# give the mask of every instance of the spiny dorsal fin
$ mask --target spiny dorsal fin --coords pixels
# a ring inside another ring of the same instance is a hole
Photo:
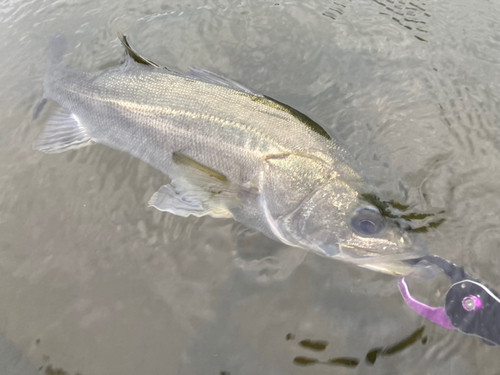
[[[158,68],[160,68],[160,66],[154,62],[150,60],[145,58],[142,56],[131,47],[125,34],[119,34],[118,37],[122,44],[126,50],[128,56],[138,63],[151,66]]]
[[[278,109],[291,115],[315,132],[328,139],[331,139],[330,135],[318,124],[307,116],[287,105],[267,96],[263,95],[248,87],[236,81],[198,67],[194,67],[189,69],[189,74],[185,78],[190,78],[195,80],[228,88],[239,92],[251,96],[252,100],[260,102],[262,104]],[[117,36],[125,48],[129,56],[138,63],[151,66],[158,68],[163,68],[176,75],[183,76],[183,75],[170,70],[142,56],[131,47],[129,43],[126,35],[122,34]]]

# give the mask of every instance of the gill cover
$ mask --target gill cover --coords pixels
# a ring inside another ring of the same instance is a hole
[[[346,223],[345,219],[356,200],[356,193],[347,185],[340,181],[334,180],[317,187],[292,211],[288,214],[280,217],[276,220],[277,226],[281,228],[284,233],[293,238],[303,247],[325,256],[332,257],[338,256],[341,252],[340,245],[343,239],[351,235],[350,230]]]
[[[260,203],[268,228],[276,238],[287,245],[299,247],[332,257],[339,253],[338,243],[339,225],[345,215],[343,211],[355,201],[357,196],[356,192],[337,178],[338,174],[331,169],[324,161],[310,154],[290,153],[267,156],[262,169],[254,182],[260,193]],[[282,199],[282,190],[286,190],[286,199]],[[309,178],[302,178],[307,174]]]
[[[268,157],[258,179],[258,190],[260,194],[260,204],[268,227],[274,236],[285,244],[303,248],[328,257],[333,257],[368,268],[388,273],[405,274],[411,269],[406,265],[401,266],[398,261],[419,257],[428,251],[418,235],[410,233],[394,219],[386,217],[375,207],[363,200],[357,190],[361,187],[356,181],[334,171],[321,160],[311,155],[285,154]],[[301,178],[305,172],[309,175],[307,179]],[[280,199],[286,189],[286,199]],[[302,181],[294,185],[294,181]]]

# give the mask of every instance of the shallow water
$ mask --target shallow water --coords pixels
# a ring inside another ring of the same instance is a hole
[[[250,2],[208,1],[178,2],[18,1],[6,0],[0,14],[2,56],[0,114],[0,373],[11,374],[207,374],[498,374],[498,347],[489,347],[480,340],[440,328],[412,313],[402,300],[394,278],[291,249],[276,248],[268,260],[264,254],[238,251],[239,234],[245,229],[230,220],[176,217],[146,207],[150,197],[168,178],[131,156],[98,145],[57,155],[46,155],[30,149],[43,124],[31,121],[33,105],[42,93],[42,78],[47,66],[45,47],[56,31],[67,35],[69,65],[86,69],[102,69],[118,62],[123,52],[115,33],[126,31],[133,46],[148,58],[182,72],[195,65],[233,78],[305,113],[338,136],[359,159],[367,176],[390,198],[409,206],[415,212],[436,214],[421,225],[438,218],[445,222],[424,234],[431,252],[453,261],[498,290],[500,286],[500,74],[499,3],[494,1],[344,0],[296,2]],[[447,280],[437,280],[422,299],[440,305]]]

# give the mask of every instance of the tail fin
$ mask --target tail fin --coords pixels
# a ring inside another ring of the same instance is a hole
[[[65,36],[62,34],[55,34],[50,40],[46,50],[47,55],[50,61],[50,65],[56,65],[62,63],[63,57],[67,49],[67,42]],[[33,111],[32,121],[34,121],[38,118],[46,104],[48,100],[43,96],[35,103]]]
[[[81,123],[78,117],[63,107],[60,107],[52,113],[47,122],[45,130],[41,134],[33,143],[33,149],[47,153],[59,153],[67,150],[80,148],[95,143],[88,131]]]
[[[67,150],[79,148],[94,143],[88,131],[75,114],[63,107],[57,107],[50,115],[47,121],[45,129],[38,138],[33,142],[33,149],[47,153],[59,153]],[[48,56],[52,65],[57,65],[61,63],[66,50],[66,38],[61,34],[56,34],[51,39],[48,46],[47,51]],[[48,101],[43,97],[35,104],[33,120],[37,119]]]

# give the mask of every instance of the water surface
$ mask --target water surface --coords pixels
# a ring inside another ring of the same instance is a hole
[[[307,114],[344,142],[360,161],[365,174],[391,199],[410,207],[412,212],[435,214],[421,221],[422,226],[439,219],[442,224],[424,233],[430,251],[461,265],[497,290],[500,286],[500,134],[500,33],[498,26],[500,3],[493,1],[346,0],[298,2],[264,1],[130,1],[117,2],[81,1],[6,1],[0,14],[2,60],[0,100],[0,343],[0,370],[7,374],[55,373],[91,375],[180,374],[192,375],[317,374],[498,374],[498,348],[426,322],[404,305],[394,278],[291,249],[275,248],[270,254],[238,250],[239,234],[245,228],[229,220],[175,217],[146,207],[150,196],[169,180],[156,170],[126,154],[98,145],[57,155],[47,155],[31,150],[31,144],[41,130],[41,122],[31,122],[33,105],[42,93],[42,79],[48,63],[44,53],[50,37],[59,31],[68,37],[67,63],[77,68],[97,70],[117,64],[123,53],[115,33],[126,31],[133,46],[148,58],[182,72],[195,65],[228,76]],[[440,305],[447,280],[437,280],[423,295],[424,302]]]

